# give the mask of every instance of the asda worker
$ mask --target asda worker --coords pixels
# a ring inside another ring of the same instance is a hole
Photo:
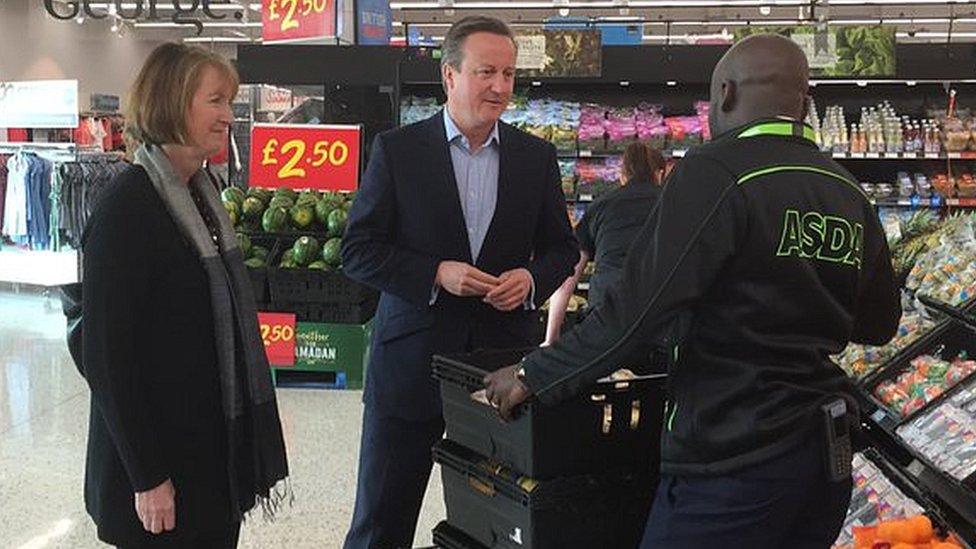
[[[715,547],[828,548],[838,536],[850,498],[850,456],[845,450],[846,427],[858,421],[845,376],[828,358],[851,341],[881,346],[894,335],[900,312],[888,249],[877,215],[851,175],[817,149],[811,129],[801,123],[807,106],[808,66],[803,53],[791,40],[760,34],[737,43],[720,61],[712,76],[710,123],[715,140],[692,151],[670,176],[657,209],[638,236],[621,281],[587,319],[552,346],[535,351],[520,363],[486,377],[487,396],[505,418],[511,418],[517,405],[532,395],[546,405],[568,398],[665,337],[673,347],[662,448],[661,479],[641,547],[659,549]]]
[[[620,279],[628,250],[647,217],[657,203],[666,166],[664,158],[657,150],[642,142],[634,142],[626,148],[623,156],[622,177],[622,186],[601,197],[590,206],[576,228],[576,235],[580,245],[580,259],[572,276],[551,296],[545,344],[549,345],[558,338],[565,318],[567,305],[576,288],[583,269],[591,258],[596,260],[595,270],[590,282],[587,307],[591,310],[599,305],[607,288]]]

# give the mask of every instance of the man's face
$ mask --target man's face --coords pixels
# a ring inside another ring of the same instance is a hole
[[[480,127],[493,125],[505,110],[513,93],[516,55],[514,44],[508,37],[486,32],[480,32],[469,35],[462,44],[463,59],[459,70],[445,63],[442,71],[452,115],[457,118],[456,122],[469,126]]]

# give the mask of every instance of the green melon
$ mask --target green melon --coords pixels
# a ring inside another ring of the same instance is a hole
[[[257,245],[253,245],[251,249],[251,254],[252,258],[256,258],[266,262],[270,253],[267,247]]]
[[[330,237],[341,237],[345,230],[348,216],[346,211],[342,209],[335,209],[329,214],[327,224],[328,233]]]
[[[244,263],[247,267],[256,269],[265,268],[266,266],[265,260],[257,257],[251,257],[244,261]]]
[[[242,189],[235,187],[228,187],[221,192],[221,197],[223,201],[232,201],[236,203],[240,206],[244,201],[246,197],[244,192]]]
[[[292,247],[293,256],[295,263],[302,266],[306,266],[319,259],[319,243],[314,237],[302,236],[296,240]]]
[[[322,199],[315,204],[314,210],[316,221],[324,227],[328,228],[328,219],[329,215],[335,208],[332,203],[328,202],[326,199]]]
[[[305,229],[309,227],[315,218],[314,210],[307,206],[297,205],[290,209],[290,215],[293,226],[299,229]]]
[[[250,258],[252,253],[252,243],[250,239],[247,235],[237,232],[236,237],[238,245],[242,252],[244,258]]]
[[[322,246],[322,259],[328,264],[334,267],[338,267],[341,263],[341,251],[342,243],[340,238],[331,238]]]
[[[295,204],[293,199],[283,196],[275,196],[269,201],[268,208],[277,207],[288,209],[292,208]]]
[[[321,260],[317,260],[309,264],[308,268],[313,270],[328,271],[332,269],[325,261]]]
[[[287,211],[283,208],[279,207],[269,207],[264,213],[262,217],[262,228],[267,232],[281,232],[287,228],[289,216]]]
[[[245,218],[254,219],[260,219],[265,209],[265,204],[258,197],[249,197],[244,200],[241,210]]]

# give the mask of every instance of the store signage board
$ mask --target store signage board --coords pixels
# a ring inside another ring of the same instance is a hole
[[[336,0],[262,0],[262,36],[264,44],[287,43],[313,43],[336,37]]]
[[[821,29],[814,26],[775,27],[750,26],[735,30],[735,39],[739,40],[753,34],[774,33],[788,37],[800,46],[807,56],[812,77],[890,77],[896,74],[895,43],[895,25],[879,25],[851,26],[829,26]]]
[[[283,113],[289,111],[293,106],[293,94],[291,90],[267,85],[262,85],[260,89],[259,101],[257,110],[261,111]]]
[[[516,63],[518,77],[600,77],[602,72],[602,57],[601,34],[600,30],[582,30],[561,29],[529,32],[515,35],[519,48],[518,57]]]
[[[280,313],[258,312],[258,318],[261,336],[269,363],[274,366],[294,366],[295,360],[296,339],[295,335],[296,317],[295,313]]]
[[[0,82],[0,128],[76,128],[79,123],[79,96],[77,80],[39,80],[18,82]]]
[[[255,124],[252,128],[249,167],[249,180],[251,185],[269,188],[287,187],[293,189],[308,189],[338,191],[356,191],[359,182],[361,126],[283,124]]]
[[[379,45],[384,46],[389,45],[392,32],[392,12],[389,0],[358,0],[356,3],[357,43],[361,45]]]
[[[90,97],[90,106],[93,111],[102,112],[118,112],[121,105],[120,97],[116,95],[92,93]]]

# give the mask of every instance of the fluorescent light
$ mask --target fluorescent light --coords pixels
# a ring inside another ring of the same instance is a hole
[[[204,28],[261,28],[263,23],[257,22],[238,22],[234,23],[228,22],[210,22],[202,21]],[[189,26],[187,24],[180,24],[172,22],[138,22],[133,25],[138,28],[177,28]]]
[[[950,33],[946,32],[931,32],[924,31],[911,33],[905,32],[896,32],[896,38],[915,38],[944,39],[949,38]],[[976,32],[954,32],[950,34],[954,38],[976,38]]]
[[[645,41],[664,41],[671,40],[680,41],[703,40],[727,40],[731,41],[733,35],[724,33],[715,33],[711,34],[694,34],[668,35],[643,35],[642,38]]]
[[[183,38],[183,42],[202,43],[242,43],[261,42],[261,38],[255,39],[236,37],[216,36],[211,37],[191,37]]]
[[[922,4],[949,4],[953,3],[960,4],[965,4],[970,3],[970,0],[830,0],[829,5],[899,5]]]
[[[553,1],[496,1],[480,1],[458,2],[453,3],[453,9],[551,9],[560,8],[583,9],[602,9],[620,7],[616,2],[603,0],[559,2]],[[761,6],[799,6],[808,4],[807,0],[631,0],[627,6],[632,8],[647,7],[673,8],[680,7],[738,7]],[[438,9],[442,6],[437,2],[424,1],[390,2],[391,9],[409,10]]]

